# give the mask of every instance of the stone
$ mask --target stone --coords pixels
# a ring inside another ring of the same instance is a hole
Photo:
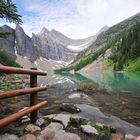
[[[63,130],[59,130],[61,131],[57,131],[55,134],[54,138],[51,140],[81,140],[81,139],[78,135],[71,133],[67,133]]]
[[[125,136],[125,140],[132,140],[136,137],[131,134],[126,134]]]
[[[34,135],[30,134],[25,134],[27,135],[23,135],[22,138],[21,136],[19,140],[37,140],[37,139]]]
[[[41,126],[44,124],[45,124],[45,120],[43,118],[39,118],[38,120],[37,118],[36,125]]]
[[[110,136],[106,135],[102,134],[104,135],[100,135],[99,138],[99,140],[110,140]]]
[[[74,105],[72,104],[68,104],[64,103],[66,104],[62,104],[60,108],[60,110],[71,113],[78,113],[82,111]]]
[[[70,99],[76,98],[80,98],[81,97],[79,93],[74,93],[70,95],[67,97]]]
[[[0,140],[19,140],[19,138],[15,135],[11,134],[7,134],[7,133],[3,135],[0,135]]]
[[[75,123],[75,121],[78,123],[80,123],[81,117],[76,115],[66,114],[51,114],[53,115],[48,115],[44,117],[44,118],[48,119],[47,118],[52,120],[53,121],[59,121],[63,124],[65,128],[68,126],[69,122],[71,122],[72,119]]]
[[[98,131],[93,127],[89,125],[81,125],[81,128],[84,133],[95,135],[98,135]]]
[[[69,123],[70,119],[71,116],[67,114],[59,114],[57,115],[52,119],[55,120],[62,122],[65,127],[67,127],[68,123]]]
[[[20,121],[23,123],[25,123],[30,122],[30,118],[29,117]]]
[[[33,124],[31,124],[27,125],[27,127],[25,129],[28,133],[35,134],[41,131],[41,128]]]
[[[140,140],[140,136],[139,136],[134,139],[136,140]]]
[[[97,122],[96,125],[101,128],[105,127],[103,126],[105,125]]]
[[[47,127],[45,127],[44,131],[47,130],[62,130],[63,129],[63,125],[59,123],[55,122],[51,122]]]
[[[49,130],[44,133],[40,133],[42,134],[38,136],[37,139],[38,140],[52,140],[53,139],[55,135],[55,131],[51,130]]]
[[[29,117],[26,115],[24,116],[20,119],[25,120],[29,120]],[[21,112],[29,108],[30,107],[24,107],[24,108],[18,111],[19,112]],[[25,121],[25,122],[26,122],[27,121]]]
[[[121,134],[116,134],[118,133],[114,134],[116,133],[112,134],[111,135],[111,140],[121,140],[125,137]]]

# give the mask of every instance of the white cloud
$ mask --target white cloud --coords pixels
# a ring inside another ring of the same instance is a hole
[[[25,15],[23,15],[23,20],[24,22],[23,27],[25,30],[30,36],[32,32],[38,33],[41,29],[44,26],[49,29],[55,28],[57,30],[72,38],[82,38],[90,36],[96,34],[99,29],[106,25],[111,26],[139,12],[140,12],[140,0],[34,0],[30,1],[28,0],[23,0],[22,3],[24,7]]]

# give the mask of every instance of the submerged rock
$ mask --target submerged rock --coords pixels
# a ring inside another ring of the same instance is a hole
[[[78,113],[82,111],[77,107],[75,106],[76,105],[70,104],[65,103],[61,105],[60,110],[71,113]]]

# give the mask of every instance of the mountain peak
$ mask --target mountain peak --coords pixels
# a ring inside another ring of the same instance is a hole
[[[45,27],[43,27],[40,33],[42,34],[43,33],[49,33],[50,31]]]
[[[110,27],[106,25],[104,26],[98,31],[97,35],[108,30],[109,28]]]

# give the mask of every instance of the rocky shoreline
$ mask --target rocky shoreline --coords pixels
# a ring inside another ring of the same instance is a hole
[[[29,124],[24,125],[24,131],[22,135],[20,136],[15,135],[6,133],[7,134],[0,135],[0,140],[135,140],[133,139],[138,140],[140,137],[132,135],[133,134],[123,134],[117,131],[118,130],[114,127],[108,126],[107,125],[96,122],[94,122],[85,118],[83,118],[77,115],[67,114],[52,114],[50,115],[44,116],[36,121],[36,125],[32,124],[29,123]]]

